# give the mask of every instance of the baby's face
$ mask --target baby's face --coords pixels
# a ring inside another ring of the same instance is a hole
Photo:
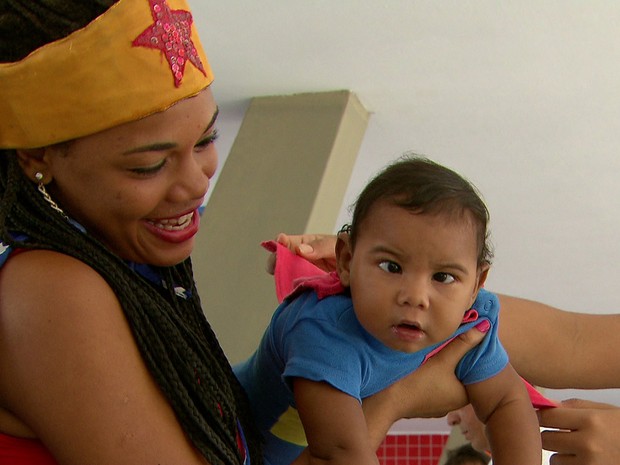
[[[349,285],[357,318],[365,329],[386,346],[404,352],[414,352],[448,339],[461,324],[465,311],[471,307],[487,273],[481,273],[477,265],[476,229],[467,216],[454,218],[443,215],[417,214],[386,202],[381,202],[372,207],[359,230],[355,247],[347,270],[340,273],[343,284]]]

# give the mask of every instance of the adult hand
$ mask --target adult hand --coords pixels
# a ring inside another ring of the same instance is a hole
[[[484,338],[484,333],[474,328],[456,338],[417,370],[383,390],[363,400],[363,409],[367,422],[370,440],[373,447],[379,447],[393,423],[404,418],[426,418],[441,417],[452,411],[464,406],[469,403],[464,387],[456,377],[454,373],[457,363],[467,352],[478,344]]]
[[[336,235],[313,234],[295,235],[289,235],[281,232],[276,239],[277,242],[285,246],[298,255],[303,257],[325,271],[334,271],[336,268],[336,258],[335,253]],[[270,257],[268,265],[268,271],[273,274],[275,259],[273,253]]]
[[[584,400],[574,399],[561,402],[561,407],[550,409],[540,410],[539,417],[541,426],[560,429],[562,431],[542,431],[542,444],[544,449],[556,452],[550,461],[551,465],[616,465],[620,463],[620,408],[612,405]]]
[[[467,352],[478,344],[484,337],[484,332],[476,328],[473,328],[457,337],[418,369],[372,397],[384,396],[389,398],[385,405],[392,409],[393,421],[403,418],[437,418],[445,416],[448,412],[461,408],[469,403],[465,388],[455,375],[455,370],[458,363]]]

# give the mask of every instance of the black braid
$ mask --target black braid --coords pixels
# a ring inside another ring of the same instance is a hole
[[[14,151],[0,150],[0,239],[7,245],[20,248],[53,250],[72,256],[90,266],[100,274],[112,288],[120,302],[142,356],[151,374],[169,401],[182,427],[195,446],[212,465],[241,464],[241,458],[236,441],[237,421],[242,424],[253,464],[262,464],[260,436],[255,426],[247,398],[202,311],[189,260],[173,267],[159,269],[167,288],[150,283],[139,275],[126,263],[90,235],[81,232],[47,204],[32,182],[26,178],[19,165]],[[116,0],[0,0],[0,62],[17,61],[44,44],[63,37],[82,27],[107,10]],[[175,286],[180,286],[191,293],[186,300],[175,295]],[[14,240],[16,234],[24,234],[28,240]]]

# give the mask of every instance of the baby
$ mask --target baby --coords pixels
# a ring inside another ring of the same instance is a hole
[[[539,465],[541,460],[541,444],[537,419],[524,383],[513,369],[497,336],[499,304],[496,296],[482,289],[492,258],[487,234],[488,212],[474,187],[456,173],[425,158],[404,158],[388,166],[365,187],[355,205],[351,226],[339,235],[336,247],[337,271],[304,281],[277,309],[256,353],[234,370],[246,390],[266,442],[265,463],[289,464],[308,446],[309,463],[333,463],[378,464],[370,442],[360,402],[413,371],[455,337],[475,325],[488,333],[482,342],[461,360],[455,374],[462,381],[478,417],[485,423],[495,465]]]

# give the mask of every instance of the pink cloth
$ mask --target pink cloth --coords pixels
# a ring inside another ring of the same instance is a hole
[[[545,408],[552,408],[559,407],[559,403],[549,399],[545,397],[538,391],[529,383],[523,379],[523,381],[526,387],[532,403],[533,407],[538,409]]]
[[[319,268],[300,256],[293,253],[286,247],[274,241],[267,241],[262,243],[263,247],[276,255],[274,276],[278,301],[281,302],[286,298],[305,289],[313,289],[321,299],[329,295],[340,293],[344,290],[336,272],[327,272]],[[523,379],[534,408],[544,408],[557,407],[558,403],[546,398],[531,385]],[[479,316],[475,310],[471,309],[464,314],[463,323],[475,321]],[[451,341],[448,341],[432,353],[438,352]]]
[[[286,247],[274,241],[267,241],[260,244],[267,250],[275,254],[276,258],[274,274],[276,293],[279,302],[281,302],[286,298],[304,289],[314,289],[321,300],[324,297],[342,292],[344,290],[336,273],[334,272],[329,273],[317,267],[302,257],[295,254]]]

